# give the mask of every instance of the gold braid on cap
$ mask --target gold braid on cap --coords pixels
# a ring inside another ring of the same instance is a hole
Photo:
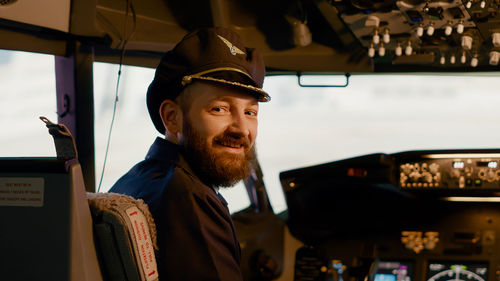
[[[202,75],[219,71],[234,71],[242,74],[252,79],[249,74],[239,69],[235,68],[225,67],[221,67],[223,68],[218,68],[212,69],[194,74],[184,76],[182,80],[182,87],[192,83],[192,79],[198,79],[202,80],[213,81],[231,85],[236,86],[242,87],[247,89],[261,93],[264,95],[262,98],[265,102],[270,100],[269,95],[265,91],[260,88],[250,85],[243,84],[238,82],[229,81],[222,79],[215,78],[211,77],[203,76]]]

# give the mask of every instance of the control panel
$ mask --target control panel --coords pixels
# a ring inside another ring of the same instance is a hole
[[[304,243],[305,247],[296,252],[296,259],[294,280],[371,281],[445,281],[450,280],[473,281],[492,281],[500,279],[500,149],[478,150],[465,150],[408,151],[392,154],[373,154],[282,172],[280,177],[288,205],[288,226],[291,234]]]
[[[500,2],[491,0],[456,0],[442,1],[420,0],[375,1],[353,0],[343,1],[324,1],[332,4],[330,9],[335,9],[342,20],[366,51],[368,56],[373,59],[376,66],[385,64],[398,65],[429,65],[441,67],[445,66],[458,69],[466,66],[474,68],[480,66],[498,66],[500,59]]]
[[[499,165],[500,159],[500,155],[490,154],[465,154],[461,155],[445,154],[432,154],[428,155],[423,155],[421,159],[417,161],[402,162],[399,166],[399,187],[405,189],[420,189],[424,188],[443,189],[500,189],[500,169]]]

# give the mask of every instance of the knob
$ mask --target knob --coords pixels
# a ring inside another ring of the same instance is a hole
[[[445,28],[445,34],[446,36],[450,36],[451,35],[453,30],[451,25],[447,25]]]
[[[433,177],[430,173],[426,172],[427,173],[423,173],[422,176],[424,181],[428,183],[432,183],[433,179]]]
[[[478,63],[478,59],[477,57],[473,57],[471,60],[471,66],[473,67],[477,67]]]
[[[402,167],[400,167],[403,173],[408,174],[412,172],[413,168],[413,166],[407,163],[408,164],[402,165],[400,166]]]
[[[433,25],[432,24],[428,27],[427,31],[427,35],[432,36],[434,33],[435,29]]]
[[[439,183],[441,180],[441,173],[439,172],[437,172],[434,177],[435,182]]]
[[[494,65],[494,66],[498,65],[500,58],[500,53],[496,51],[491,51],[489,55],[490,57],[489,63],[490,65]]]
[[[372,40],[375,45],[379,44],[380,41],[380,37],[378,33],[378,30],[375,30],[375,34],[373,36]]]
[[[378,50],[378,53],[380,57],[381,57],[385,56],[385,52],[386,50],[384,46],[383,45],[382,43]]]
[[[421,174],[417,172],[413,172],[409,175],[410,179],[414,182],[416,182],[420,179],[421,175]]]
[[[368,50],[368,56],[370,57],[374,57],[375,55],[375,50],[373,46],[373,43]]]
[[[385,29],[385,31],[383,35],[383,42],[387,44],[390,43],[390,34],[388,29]]]
[[[456,59],[455,55],[451,55],[450,59],[450,63],[453,64],[455,64],[456,60]]]
[[[459,23],[456,28],[457,29],[457,33],[460,34],[462,34],[464,31],[464,26],[463,22],[459,22]]]
[[[500,33],[493,33],[492,36],[492,42],[495,47],[500,47]]]
[[[405,53],[408,57],[409,56],[411,55],[413,50],[411,44],[411,42],[409,42],[407,47],[405,49]]]
[[[489,182],[493,182],[495,180],[496,176],[496,174],[494,170],[489,170],[487,173],[487,181]]]
[[[439,165],[435,163],[433,163],[429,165],[429,169],[430,173],[435,174],[439,172]]]
[[[401,56],[402,54],[402,48],[398,42],[398,45],[395,50],[396,57],[397,56]]]
[[[422,37],[423,35],[424,29],[422,25],[421,25],[417,27],[417,35],[418,37]]]
[[[462,35],[461,44],[462,48],[466,50],[470,50],[472,48],[473,38],[471,36],[465,35],[463,37]]]

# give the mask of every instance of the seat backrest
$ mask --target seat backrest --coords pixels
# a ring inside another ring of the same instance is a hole
[[[0,232],[0,275],[2,280],[62,280],[79,281],[102,280],[101,273],[94,245],[94,241],[90,211],[86,199],[82,173],[80,165],[76,162],[68,167],[65,160],[51,159],[0,158],[0,219],[1,223]]]
[[[21,280],[33,280],[103,281],[108,280],[133,281],[137,280],[154,281],[158,279],[154,249],[156,248],[156,233],[152,217],[144,203],[126,196],[114,194],[88,194],[88,201],[81,168],[77,160],[76,143],[65,125],[55,124],[42,117],[55,141],[57,158],[0,158],[0,279],[12,281]],[[92,207],[92,216],[89,207],[89,201]],[[98,259],[96,248],[100,254]],[[97,244],[93,241],[96,236]]]
[[[153,219],[146,204],[141,200],[137,200],[131,197],[120,194],[112,193],[87,193],[89,204],[92,212],[96,244],[104,276],[107,281],[158,281],[158,274],[155,253],[158,249],[156,241],[156,231]]]

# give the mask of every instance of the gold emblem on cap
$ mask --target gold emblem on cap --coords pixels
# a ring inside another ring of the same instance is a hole
[[[245,55],[245,53],[241,50],[235,46],[229,41],[225,38],[219,35],[217,35],[228,47],[232,55],[240,54]]]

